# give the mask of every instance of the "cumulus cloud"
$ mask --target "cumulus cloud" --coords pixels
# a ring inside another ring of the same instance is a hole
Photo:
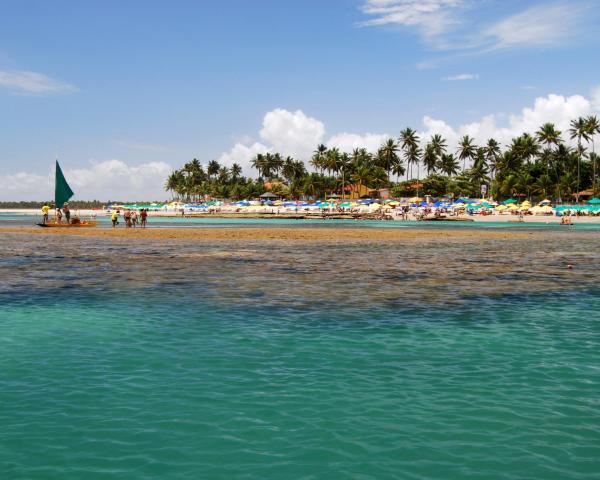
[[[0,71],[0,87],[6,88],[15,93],[36,95],[69,93],[78,90],[75,86],[69,84],[49,77],[40,73],[29,71]]]
[[[119,160],[114,159],[101,162],[93,162],[87,167],[71,169],[63,168],[64,173],[75,194],[74,199],[88,200],[93,199],[103,200],[116,199],[131,201],[136,200],[142,200],[165,199],[167,194],[164,189],[164,182],[172,170],[171,166],[164,162],[151,162],[138,165],[129,165]],[[40,200],[52,198],[54,189],[54,173],[52,169],[46,176],[24,172],[14,174],[0,175],[0,200]]]
[[[274,151],[300,159],[307,160],[311,155],[316,146],[323,141],[325,130],[324,124],[320,121],[307,115],[300,110],[290,111],[280,108],[265,113],[259,135],[263,142],[238,142],[229,150],[220,155],[217,160],[228,167],[237,162],[245,175],[255,175],[250,165],[252,159],[256,154]]]
[[[492,114],[482,117],[479,121],[463,124],[457,127],[453,127],[441,119],[436,119],[426,116],[423,120],[424,129],[420,133],[423,140],[427,140],[434,134],[439,133],[447,139],[449,151],[456,151],[459,139],[464,135],[472,136],[479,145],[484,144],[490,138],[494,138],[504,146],[508,145],[513,137],[526,133],[534,134],[542,124],[549,122],[554,123],[559,130],[563,132],[563,139],[567,141],[569,124],[572,119],[600,111],[600,105],[595,105],[593,99],[588,99],[580,95],[566,96],[551,94],[545,97],[536,98],[532,107],[523,108],[519,114],[512,114],[507,117],[500,114]]]
[[[373,133],[359,134],[347,133],[343,132],[332,136],[326,143],[329,148],[336,147],[340,150],[346,152],[350,152],[356,148],[365,148],[370,152],[374,153],[388,139],[392,137],[387,134],[379,134]]]
[[[253,157],[260,153],[265,153],[272,150],[259,142],[255,142],[248,146],[241,143],[237,143],[228,151],[220,155],[217,160],[221,164],[230,167],[235,163],[241,166],[243,175],[248,176],[253,176],[256,172],[252,170],[250,163]]]
[[[321,143],[325,132],[325,128],[323,123],[315,118],[309,117],[300,110],[292,112],[278,108],[267,113],[263,120],[263,126],[260,132],[260,137],[271,145],[275,150],[287,155],[304,158],[310,155],[316,144]]]

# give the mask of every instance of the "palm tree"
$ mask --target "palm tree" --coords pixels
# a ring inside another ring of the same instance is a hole
[[[458,174],[459,164],[457,160],[453,154],[443,154],[440,160],[439,168],[443,173],[449,177]]]
[[[463,161],[463,166],[462,170],[465,171],[466,167],[466,161],[474,159],[476,154],[477,147],[474,142],[474,139],[468,135],[464,135],[460,141],[458,151],[459,159]]]
[[[436,146],[432,143],[428,143],[425,148],[423,152],[423,164],[425,167],[428,175],[435,173],[438,162],[438,156],[436,152]]]
[[[485,157],[490,169],[490,173],[492,174],[492,178],[494,177],[499,165],[499,161],[501,154],[501,150],[500,145],[494,138],[490,138],[487,142],[485,149]]]
[[[218,173],[221,167],[217,160],[210,160],[208,164],[207,169],[207,173],[210,179],[211,178]]]
[[[594,136],[600,132],[600,122],[597,116],[593,115],[589,115],[586,119],[587,132],[591,140],[592,144],[592,155],[590,155],[590,160],[592,161],[593,175],[593,179],[592,184],[594,193],[596,193],[597,186],[596,185],[596,174],[597,156],[595,153],[595,147]]]
[[[232,179],[236,180],[240,177],[242,172],[242,168],[239,164],[235,163],[233,163],[230,170],[231,175]]]
[[[345,181],[346,173],[349,169],[351,165],[351,161],[350,156],[346,153],[342,153],[340,157],[339,164],[339,171],[341,174],[342,200],[345,198]]]
[[[399,158],[398,154],[399,148],[398,143],[394,139],[390,138],[379,148],[378,154],[378,159],[380,160],[381,166],[386,170],[387,174],[387,183],[389,184],[390,171],[391,171],[394,164],[398,162]]]
[[[570,127],[569,131],[571,139],[577,138],[578,144],[577,153],[578,151],[577,174],[577,203],[579,203],[580,183],[580,167],[581,159],[583,155],[584,151],[582,144],[582,139],[586,140],[587,143],[590,139],[588,125],[585,118],[579,116],[579,118],[570,122]]]
[[[412,175],[412,162],[408,161],[408,157],[413,157],[418,147],[419,143],[419,137],[416,131],[408,127],[400,132],[400,143],[405,159],[407,159],[408,171],[407,177]],[[412,150],[413,153],[408,153]]]
[[[430,144],[432,145],[436,155],[439,159],[446,151],[447,147],[446,140],[439,134],[434,134],[430,140]]]
[[[251,161],[251,166],[259,172],[259,176],[263,177],[267,177],[269,172],[267,159],[265,155],[259,152]]]
[[[314,152],[312,157],[310,163],[314,168],[322,173],[323,171],[326,158],[327,148],[324,144],[319,144]]]
[[[418,144],[418,143],[409,147],[405,150],[404,155],[406,162],[410,169],[412,164],[417,165],[417,178],[419,175],[419,171],[418,166],[420,162],[422,151]]]
[[[324,165],[328,172],[330,176],[332,172],[336,173],[339,170],[340,152],[338,148],[335,147],[330,149],[326,153],[325,163]]]

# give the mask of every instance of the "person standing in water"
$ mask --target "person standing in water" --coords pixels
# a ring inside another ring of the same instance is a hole
[[[44,224],[48,223],[49,216],[49,212],[50,208],[47,204],[44,204],[41,209],[43,216],[43,218],[42,223]]]
[[[146,209],[142,209],[140,213],[141,224],[141,228],[145,228],[147,223],[147,211]]]
[[[113,228],[115,228],[118,223],[119,213],[119,211],[117,210],[113,212],[111,216],[112,224]]]
[[[69,204],[65,202],[63,206],[63,213],[65,217],[67,225],[68,224],[70,224],[70,210],[68,205]]]
[[[56,208],[56,222],[59,224],[61,224],[62,218],[62,212],[60,208]]]

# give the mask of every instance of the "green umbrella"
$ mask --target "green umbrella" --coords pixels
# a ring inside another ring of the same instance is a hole
[[[600,199],[596,198],[591,198],[593,199],[590,199],[588,203],[592,205],[596,205],[600,204]]]
[[[517,200],[511,198],[507,200],[503,203],[508,204],[512,204],[517,203]]]

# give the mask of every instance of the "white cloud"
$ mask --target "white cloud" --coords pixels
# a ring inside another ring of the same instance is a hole
[[[273,149],[285,155],[289,155],[301,158],[305,158],[310,155],[315,146],[322,142],[325,131],[323,123],[318,120],[307,116],[300,110],[293,112],[284,109],[278,108],[267,113],[263,120],[263,126],[260,132],[260,137],[271,145]]]
[[[551,94],[546,97],[540,97],[536,98],[532,107],[523,108],[519,114],[509,115],[507,121],[503,122],[504,116],[500,114],[492,114],[484,116],[478,121],[453,127],[442,120],[424,116],[423,123],[425,128],[420,134],[424,141],[434,134],[439,133],[447,139],[449,150],[455,152],[459,139],[464,135],[469,135],[475,138],[477,144],[482,145],[490,138],[494,138],[504,146],[508,145],[511,139],[524,133],[534,134],[542,124],[549,122],[554,123],[558,130],[562,131],[563,140],[568,141],[568,134],[569,124],[572,119],[595,112],[600,111],[600,105],[594,105],[593,101],[580,95],[566,96]]]
[[[451,76],[443,77],[442,80],[449,81],[461,81],[472,80],[476,80],[480,77],[476,74],[472,74],[462,73],[464,74],[459,74]]]
[[[421,34],[426,37],[431,37],[442,34],[451,26],[455,25],[457,21],[450,11],[463,4],[463,0],[366,0],[361,9],[366,15],[374,17],[361,23],[360,26],[380,26],[393,24],[418,28]]]
[[[550,5],[543,3],[501,20],[495,24],[481,31],[481,42],[490,43],[490,49],[499,49],[521,47],[550,46],[561,46],[578,31],[578,24],[584,10],[579,4],[571,3],[558,3]]]
[[[280,108],[265,113],[259,135],[264,142],[252,142],[249,136],[245,141],[236,142],[230,150],[221,154],[217,159],[221,163],[229,167],[234,163],[238,163],[242,168],[244,175],[252,176],[256,174],[250,164],[252,159],[257,154],[275,150],[285,156],[290,156],[304,160],[308,160],[316,146],[323,141],[325,130],[323,123],[316,119],[308,116],[300,110],[290,111]]]
[[[39,95],[46,94],[53,94],[68,93],[78,90],[75,86],[51,78],[43,74],[29,71],[0,71],[0,87],[4,87],[15,93],[26,94],[35,94]]]
[[[367,133],[363,135],[359,134],[346,133],[344,132],[332,136],[326,143],[329,148],[336,147],[340,150],[348,153],[357,148],[365,148],[370,152],[374,153],[388,139],[392,137],[387,134],[383,134]]]
[[[235,163],[239,164],[242,168],[243,175],[248,176],[253,176],[257,173],[251,168],[251,159],[260,153],[266,153],[272,149],[258,142],[255,142],[248,146],[241,143],[236,143],[229,151],[225,152],[218,157],[217,160],[220,164],[230,167]]]
[[[63,172],[75,194],[73,198],[85,200],[97,199],[105,201],[110,199],[129,200],[144,200],[165,199],[168,195],[164,189],[165,180],[172,170],[171,166],[164,162],[153,162],[137,165],[129,165],[122,161],[114,159],[106,161],[91,163],[88,167],[72,169],[63,167]],[[41,200],[53,198],[54,180],[53,168],[46,176],[24,172],[6,175],[0,175],[0,200]]]
[[[475,53],[501,49],[561,46],[586,32],[590,32],[593,23],[590,18],[597,18],[597,14],[582,1],[573,1],[559,0],[553,3],[543,2],[501,19],[494,23],[482,26],[478,14],[483,9],[489,7],[488,2],[469,2],[462,0],[366,0],[361,8],[362,12],[370,18],[359,25],[373,27],[389,25],[397,25],[414,28],[429,45],[438,50],[461,50]],[[425,61],[418,64],[416,68],[431,67],[432,61]]]

